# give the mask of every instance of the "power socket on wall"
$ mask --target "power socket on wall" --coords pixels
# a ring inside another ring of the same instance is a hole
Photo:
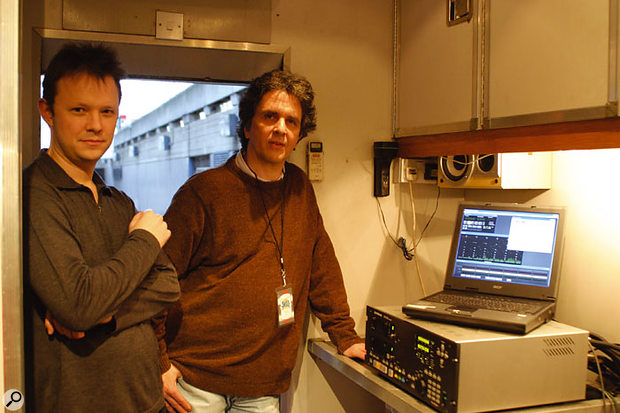
[[[420,183],[437,184],[437,162],[423,159],[416,159],[396,158],[393,163],[394,167],[393,179],[393,183],[406,183],[413,182]]]
[[[417,169],[413,164],[410,159],[400,158],[396,158],[393,164],[394,164],[393,183],[406,183],[417,180]]]

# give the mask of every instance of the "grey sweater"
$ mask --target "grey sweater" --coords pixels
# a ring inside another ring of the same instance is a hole
[[[133,201],[123,193],[108,186],[95,174],[94,179],[100,197],[97,205],[89,189],[74,182],[43,150],[36,160],[23,171],[25,339],[27,376],[26,407],[32,412],[156,412],[163,408],[162,383],[157,361],[158,347],[149,319],[178,299],[179,289],[175,270],[153,235],[141,229],[128,233],[129,224],[135,212]],[[48,337],[44,327],[45,310],[50,311],[58,321],[69,329],[86,332],[86,337],[79,340],[70,340],[58,334]],[[112,322],[101,324],[109,315],[114,315]]]

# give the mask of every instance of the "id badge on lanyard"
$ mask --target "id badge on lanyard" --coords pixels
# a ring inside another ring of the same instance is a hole
[[[278,326],[281,327],[290,324],[294,323],[294,313],[293,296],[293,292],[292,287],[286,285],[276,289],[276,293],[278,313]]]
[[[281,327],[290,324],[294,322],[293,288],[287,285],[286,280],[286,272],[284,269],[283,260],[281,257],[281,271],[283,286],[275,289],[276,294],[278,313],[278,326]]]

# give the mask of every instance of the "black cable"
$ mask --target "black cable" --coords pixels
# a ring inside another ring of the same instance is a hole
[[[601,341],[608,342],[605,338],[598,334],[594,332],[590,332],[589,335],[590,338],[593,339]]]
[[[595,347],[599,346],[609,348],[616,351],[620,352],[620,345],[601,340],[593,339],[589,340]]]
[[[409,261],[410,261],[414,258],[414,254],[412,254],[413,249],[408,249],[406,245],[406,241],[404,237],[400,237],[398,241],[398,245],[402,251],[405,258]]]
[[[393,237],[388,228],[386,222],[383,210],[378,197],[376,197],[377,204],[378,204],[382,220],[384,226],[386,231],[393,242],[402,252],[404,257],[409,261],[413,260],[412,248],[411,250],[406,247],[406,241],[402,236],[397,240]]]
[[[606,393],[616,396],[620,391],[620,345],[616,343],[611,343],[601,336],[595,333],[590,332],[589,342],[591,346],[591,354],[595,359],[588,359],[588,369],[598,374],[600,369],[601,380],[603,380]],[[598,359],[598,365],[596,362]]]
[[[406,245],[406,241],[404,237],[401,237],[397,240],[393,237],[388,228],[385,219],[384,213],[378,197],[375,197],[379,208],[382,220],[384,226],[386,231],[393,242],[402,252],[404,257],[410,262],[414,257],[413,252],[415,248],[409,248]],[[437,211],[441,192],[439,186],[437,186],[437,193],[436,202],[434,210],[422,231],[418,240],[415,244],[415,247],[420,243],[425,232],[427,230]]]

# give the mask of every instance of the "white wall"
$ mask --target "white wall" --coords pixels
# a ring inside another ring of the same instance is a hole
[[[620,190],[617,179],[618,161],[620,157],[620,149],[608,150],[559,152],[554,154],[554,172],[553,189],[546,194],[540,196],[540,202],[550,203],[568,206],[568,217],[565,247],[557,315],[559,321],[598,333],[614,343],[620,342],[620,304],[618,300],[620,289]]]

